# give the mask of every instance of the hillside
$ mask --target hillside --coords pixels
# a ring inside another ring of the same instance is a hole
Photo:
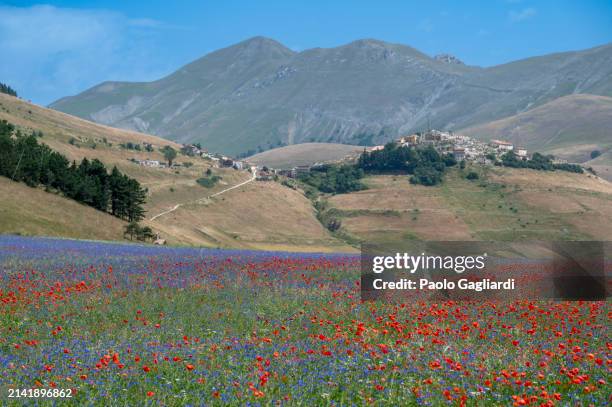
[[[290,145],[306,142],[328,142],[361,145],[379,144],[401,133],[425,129],[429,122],[433,128],[457,130],[514,115],[541,105],[562,96],[578,93],[612,96],[612,45],[535,57],[487,68],[475,67],[454,63],[447,58],[432,58],[411,47],[369,39],[356,41],[334,48],[315,48],[296,53],[271,39],[257,37],[211,53],[156,81],[143,83],[105,82],[78,95],[64,98],[52,104],[52,108],[112,126],[142,131],[179,141],[198,141],[212,149],[231,154],[270,149],[281,144]]]
[[[607,179],[608,181],[612,182],[612,149],[609,149],[600,156],[594,159],[588,161],[583,164],[587,167],[591,167],[595,170],[597,174],[603,178]]]
[[[458,169],[450,170],[441,186],[427,187],[409,184],[407,176],[369,176],[365,180],[368,190],[326,197],[330,213],[342,222],[341,230],[332,234],[321,225],[311,202],[301,192],[276,182],[251,181],[253,175],[245,171],[214,168],[210,161],[196,157],[179,156],[176,161],[182,163],[189,161],[193,165],[173,170],[143,167],[129,161],[132,157],[162,159],[160,153],[129,150],[120,147],[119,143],[145,141],[160,146],[167,142],[153,136],[113,129],[29,104],[16,98],[0,95],[0,119],[6,119],[26,129],[42,130],[45,134],[40,140],[76,160],[86,157],[98,157],[108,165],[119,165],[123,171],[139,180],[148,188],[147,219],[144,223],[150,226],[171,244],[277,250],[316,251],[354,251],[358,242],[414,239],[465,240],[560,239],[608,239],[612,223],[612,185],[606,181],[588,174],[573,174],[560,171],[548,172],[491,167],[473,167],[482,177],[477,181],[467,181]],[[64,198],[3,179],[0,184],[2,216],[0,233],[39,234],[80,238],[121,239],[124,222]],[[195,182],[209,169],[222,178],[211,188],[203,188]],[[609,164],[610,154],[606,153],[591,162],[602,165]]]
[[[16,234],[36,236],[49,236],[101,240],[122,240],[125,223],[117,218],[71,200],[45,191],[41,189],[31,188],[23,184],[15,182],[0,176],[0,233]]]
[[[176,163],[190,162],[192,167],[172,170],[140,166],[128,160],[132,158],[163,160],[159,147],[168,144],[179,146],[154,136],[102,126],[62,113],[30,104],[17,98],[0,95],[0,118],[15,124],[25,131],[40,130],[45,134],[39,140],[72,159],[98,158],[108,166],[116,165],[124,172],[140,181],[148,190],[146,223],[171,244],[223,247],[294,250],[344,251],[353,249],[329,234],[317,220],[309,201],[300,193],[271,182],[253,182],[213,198],[207,197],[250,179],[251,173],[229,169],[214,168],[210,161],[197,157],[177,156]],[[110,216],[56,195],[15,183],[3,178],[0,187],[2,218],[0,225],[0,233],[19,233],[81,238],[122,239],[124,222]],[[195,183],[209,168],[222,179],[210,189]],[[153,144],[155,152],[127,150],[119,145],[127,142]],[[178,204],[184,205],[175,211],[151,221],[154,216],[171,209]]]
[[[590,175],[561,172],[547,172],[494,167],[484,170],[481,166],[478,170],[482,178],[475,182],[466,180],[457,169],[450,172],[442,185],[434,187],[411,185],[404,176],[374,176],[366,178],[367,190],[330,197],[331,213],[343,222],[340,232],[355,241],[386,242],[419,239],[444,240],[608,240],[612,229],[612,184]]]
[[[612,98],[601,96],[578,94],[559,98],[527,111],[506,118],[465,129],[460,133],[486,141],[493,139],[503,139],[526,147],[530,150],[550,153],[573,162],[578,162],[582,163],[590,160],[590,154],[593,150],[608,151],[612,146]]]
[[[249,157],[248,161],[254,164],[262,166],[265,165],[273,168],[284,169],[302,165],[312,165],[319,162],[339,161],[349,155],[355,155],[363,151],[363,147],[349,145],[330,143],[304,143],[272,149]]]

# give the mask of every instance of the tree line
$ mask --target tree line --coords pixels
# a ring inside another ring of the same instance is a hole
[[[424,148],[416,148],[400,146],[392,142],[385,145],[383,149],[369,152],[364,150],[357,162],[356,166],[367,173],[406,173],[411,174],[410,182],[414,184],[419,184],[430,186],[441,183],[443,175],[447,168],[456,165],[456,161],[452,155],[448,154],[439,154],[432,145]]]
[[[38,142],[37,137],[41,136],[40,132],[25,135],[4,119],[0,123],[0,174],[15,181],[24,183],[32,187],[43,185],[49,190],[55,190],[67,197],[130,222],[136,222],[144,218],[144,205],[147,192],[137,181],[122,173],[115,167],[109,172],[103,163],[97,159],[89,160],[85,157],[78,165],[74,160],[71,164],[66,157],[43,144]]]
[[[324,193],[346,193],[365,189],[365,186],[359,181],[364,175],[363,170],[351,165],[323,165],[321,166],[313,167],[309,173],[300,176],[300,180]]]
[[[576,164],[562,163],[553,163],[553,156],[549,155],[544,155],[535,151],[530,160],[524,160],[520,158],[512,151],[509,151],[501,157],[501,164],[506,167],[519,168],[528,168],[537,170],[548,171],[560,170],[570,172],[583,173],[583,170],[581,166]]]
[[[451,154],[440,154],[431,146],[421,148],[403,147],[392,142],[385,145],[384,149],[368,152],[364,150],[355,164],[332,165],[332,164],[313,167],[309,173],[301,176],[299,180],[325,193],[344,193],[361,190],[366,188],[360,180],[367,173],[406,173],[411,175],[410,183],[431,186],[440,184],[447,168],[458,164]]]
[[[0,93],[2,93],[17,97],[18,96],[16,91],[8,85],[5,84],[0,82]]]

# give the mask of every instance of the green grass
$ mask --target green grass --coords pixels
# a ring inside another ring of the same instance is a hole
[[[448,173],[444,182],[439,188],[440,194],[452,209],[470,228],[482,240],[500,240],[505,241],[526,239],[539,240],[583,240],[589,237],[578,231],[571,225],[563,220],[563,216],[541,208],[527,205],[516,194],[521,191],[521,187],[492,182],[488,175],[493,169],[481,168],[477,169],[480,179],[476,181],[466,180],[460,170],[455,170]],[[463,171],[467,173],[476,169],[471,167]]]

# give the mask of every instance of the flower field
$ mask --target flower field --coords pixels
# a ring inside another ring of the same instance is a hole
[[[360,301],[358,256],[301,254],[157,247],[4,236],[0,238],[0,396],[1,405],[23,405],[24,398],[9,398],[9,389],[71,389],[71,399],[37,398],[38,404],[141,405],[526,405],[598,406],[610,403],[611,342],[607,331],[612,315],[609,302],[466,302],[386,304]]]

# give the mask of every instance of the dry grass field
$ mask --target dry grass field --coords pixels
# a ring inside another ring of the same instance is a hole
[[[590,239],[609,240],[612,227],[612,186],[609,182],[589,175],[560,172],[545,172],[530,170],[519,170],[495,167],[485,170],[480,167],[481,179],[477,181],[467,181],[459,170],[451,170],[442,186],[426,187],[409,184],[407,176],[374,176],[366,179],[369,190],[331,197],[329,202],[342,219],[342,231],[358,240],[382,242],[401,239],[460,240],[581,240]]]
[[[301,165],[311,165],[320,162],[338,161],[344,158],[348,155],[355,155],[360,153],[364,147],[343,144],[331,143],[304,143],[272,149],[249,157],[248,160],[254,164],[262,166],[266,165],[274,168],[287,169]]]
[[[246,171],[212,168],[211,162],[198,157],[177,156],[176,163],[192,162],[190,168],[166,169],[142,167],[130,161],[130,158],[164,160],[159,148],[167,144],[179,149],[180,145],[149,135],[102,126],[72,116],[31,104],[16,98],[0,94],[0,118],[15,124],[24,131],[41,130],[45,135],[39,140],[72,159],[98,158],[109,167],[115,165],[121,170],[140,181],[149,191],[146,207],[148,219],[144,221],[171,244],[205,246],[310,251],[345,251],[353,249],[334,237],[319,223],[309,202],[301,193],[272,182],[254,182],[211,199],[205,199],[215,193],[249,179],[252,175]],[[1,185],[3,220],[0,224],[0,233],[16,233],[102,239],[122,239],[122,230],[124,223],[112,217],[52,194],[18,185],[7,186],[11,183],[6,180]],[[196,181],[209,168],[222,179],[211,188],[200,186]],[[127,142],[153,144],[155,152],[127,150],[118,145]],[[21,208],[26,201],[44,202],[40,197],[53,201],[55,205],[35,205],[30,208]],[[173,208],[177,204],[183,205],[178,210],[150,221],[153,216]],[[108,224],[110,230],[96,232],[97,228]],[[88,210],[73,212],[73,206]],[[16,187],[21,193],[10,193]],[[71,144],[70,138],[78,140]],[[73,216],[79,219],[72,223]],[[42,221],[51,219],[55,222]]]
[[[41,189],[31,188],[23,184],[15,182],[0,176],[0,232],[4,233],[37,236],[48,236],[72,238],[81,238],[97,240],[122,240],[123,234],[124,222],[112,216],[76,202],[51,193],[48,193]]]
[[[255,181],[213,198],[186,205],[169,214],[159,218],[149,224],[155,229],[163,231],[163,235],[172,236],[170,242],[185,244],[198,244],[205,240],[210,246],[279,250],[314,251],[355,251],[351,247],[332,237],[326,229],[317,221],[310,201],[298,192],[274,182],[259,182]]]

